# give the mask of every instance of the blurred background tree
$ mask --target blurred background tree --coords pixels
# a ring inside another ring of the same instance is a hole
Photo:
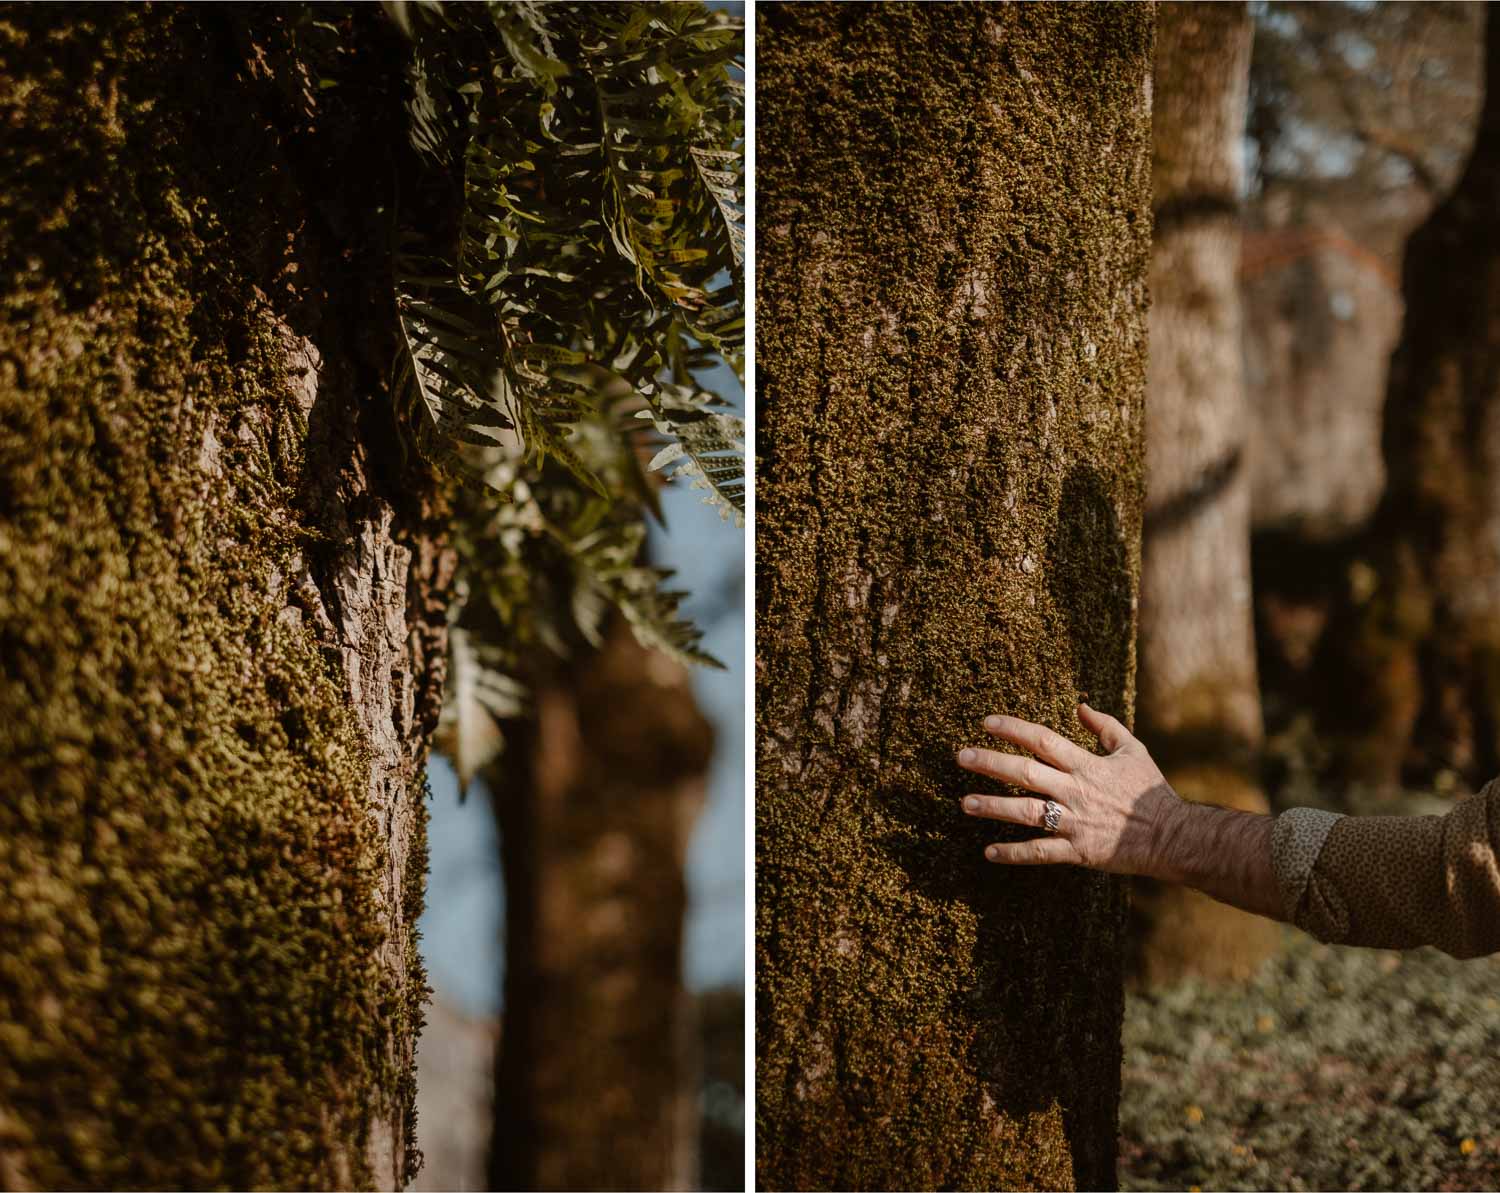
[[[1140,675],[1136,732],[1147,742],[1169,781],[1183,797],[1258,812],[1269,810],[1258,776],[1263,729],[1257,680],[1250,567],[1250,484],[1246,441],[1249,433],[1239,281],[1243,149],[1251,50],[1251,15],[1240,3],[1166,3],[1159,8],[1153,78],[1153,230],[1147,410],[1147,496],[1143,532],[1139,643]],[[1215,977],[1246,977],[1274,946],[1278,933],[1268,921],[1223,905],[1196,891],[1140,881],[1135,885],[1136,975],[1147,984],[1176,980],[1188,972]]]
[[[1348,777],[1381,791],[1432,784],[1436,780],[1470,791],[1500,772],[1500,235],[1495,214],[1500,208],[1500,23],[1489,13],[1485,22],[1485,95],[1470,156],[1461,176],[1407,241],[1403,262],[1404,321],[1386,389],[1382,441],[1387,486],[1366,530],[1357,543],[1316,668],[1325,690],[1319,709]]]
[[[1259,689],[1267,732],[1258,771],[1273,808],[1310,803],[1350,812],[1437,813],[1500,770],[1496,736],[1497,448],[1496,311],[1500,306],[1496,235],[1500,23],[1486,4],[1255,3],[1240,274],[1249,415],[1251,547]],[[1120,1174],[1125,1188],[1490,1188],[1500,1164],[1495,1075],[1500,1033],[1484,991],[1500,962],[1329,948],[1291,931],[1251,981],[1212,987],[1191,979],[1128,999]]]
[[[1482,4],[1273,4],[1257,6],[1247,151],[1250,158],[1242,278],[1246,323],[1245,352],[1251,407],[1253,566],[1262,693],[1270,740],[1270,781],[1312,799],[1355,778],[1389,784],[1392,764],[1369,754],[1363,766],[1345,748],[1335,751],[1317,729],[1348,729],[1353,659],[1334,665],[1323,640],[1328,617],[1346,595],[1370,592],[1370,522],[1387,484],[1381,444],[1389,365],[1404,319],[1400,279],[1406,239],[1455,185],[1470,151],[1482,92]],[[1380,729],[1401,757],[1410,749],[1398,725]],[[1437,767],[1426,776],[1453,784]]]
[[[642,648],[623,623],[613,625],[602,648],[530,676],[536,712],[513,732],[502,763],[485,774],[501,838],[506,905],[504,1023],[497,1060],[488,1188],[689,1190],[699,1186],[697,1152],[699,1090],[697,1024],[682,974],[687,839],[702,806],[713,737],[680,663]]]
[[[432,817],[432,894],[421,928],[436,1001],[419,1045],[419,1138],[427,1157],[418,1190],[490,1186],[489,1163],[535,1164],[565,1141],[578,1153],[573,1163],[601,1168],[613,1147],[628,1151],[613,1123],[593,1113],[556,1125],[561,1110],[579,1113],[576,1091],[548,1087],[569,1055],[593,1073],[599,1098],[634,1100],[624,1115],[669,1126],[673,1149],[681,1147],[682,1105],[690,1107],[690,1188],[744,1188],[744,608],[741,595],[742,543],[690,494],[663,494],[670,530],[651,539],[655,559],[675,568],[693,597],[686,610],[705,630],[708,649],[727,663],[726,671],[692,670],[693,697],[653,678],[679,669],[669,660],[647,658],[612,687],[622,696],[584,710],[569,677],[597,692],[601,682],[586,652],[561,676],[543,708],[589,716],[588,750],[594,737],[646,737],[708,717],[714,746],[708,775],[640,791],[640,809],[618,796],[623,784],[646,780],[616,771],[599,777],[598,795],[610,790],[610,806],[575,817],[553,805],[542,833],[515,825],[539,794],[518,779],[503,794],[518,805],[508,811],[479,788],[460,805],[452,770],[435,766]],[[562,1050],[518,1077],[521,1092],[495,1092],[496,1044],[510,1019],[512,964],[532,974],[520,988],[524,1015],[568,1027]],[[603,957],[577,950],[545,971],[551,989],[537,985],[537,948],[573,949],[555,934],[514,945],[511,920],[534,924],[540,908],[565,900],[583,916],[579,939],[625,915],[624,939],[603,945]],[[603,1168],[607,1187],[658,1187],[631,1183],[630,1173],[656,1169],[663,1189],[681,1176],[681,1153],[651,1149],[630,1165]],[[576,858],[572,885],[567,870],[519,866],[523,913],[511,912],[511,849]],[[513,1127],[496,1130],[495,1109],[524,1095],[535,1100],[519,1109],[536,1133],[510,1159],[500,1153]],[[639,983],[650,992],[619,1004],[590,985],[605,970],[616,986]],[[507,723],[508,750],[540,748],[535,726]],[[592,996],[605,1000],[596,1022],[563,1019]],[[552,736],[560,758],[537,752],[537,763],[554,769],[567,766],[568,738]],[[658,891],[654,904],[630,902],[635,887]],[[572,1187],[533,1173],[536,1187]],[[629,1048],[653,1055],[632,1069]],[[629,643],[611,638],[608,647],[617,658]],[[596,871],[579,862],[590,855],[607,863]],[[684,750],[686,760],[709,741],[706,737]],[[652,938],[665,948],[653,957],[645,950]],[[661,709],[644,702],[653,689]]]

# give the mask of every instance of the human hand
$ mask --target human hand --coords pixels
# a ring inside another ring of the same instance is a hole
[[[1073,864],[1114,873],[1164,877],[1162,838],[1174,809],[1183,802],[1170,787],[1144,746],[1114,718],[1080,703],[1077,717],[1109,753],[1102,756],[1091,753],[1043,726],[1008,716],[989,716],[983,725],[989,733],[1036,756],[1029,758],[987,749],[963,749],[957,757],[961,767],[1036,793],[1040,798],[971,794],[964,797],[963,810],[968,814],[1042,829],[1047,800],[1055,801],[1062,809],[1056,833],[1023,842],[992,844],[985,850],[988,860],[1012,864]]]

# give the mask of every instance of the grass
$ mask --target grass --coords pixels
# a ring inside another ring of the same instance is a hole
[[[1191,981],[1167,991],[1130,996],[1127,1002],[1119,1175],[1122,1189],[1500,1189],[1500,957],[1460,962],[1430,949],[1401,953],[1325,946],[1288,928],[1285,949],[1244,986],[1216,989]]]

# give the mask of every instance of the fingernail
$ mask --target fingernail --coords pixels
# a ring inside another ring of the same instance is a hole
[[[966,748],[960,751],[958,756],[958,760],[961,765],[967,765],[972,763],[976,760],[977,755],[975,750]]]
[[[985,718],[984,725],[987,730],[997,730],[1001,725],[1001,717],[994,715]]]
[[[998,860],[999,856],[998,850],[994,847],[986,848],[986,855],[987,859],[993,861]]]
[[[979,810],[980,804],[979,800],[974,797],[969,797],[964,800],[963,805],[965,809],[970,812],[974,812]]]

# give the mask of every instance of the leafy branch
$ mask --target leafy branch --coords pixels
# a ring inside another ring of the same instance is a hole
[[[409,139],[425,171],[415,184],[446,196],[450,216],[400,228],[392,282],[400,336],[392,389],[413,446],[427,461],[463,480],[454,535],[461,549],[450,709],[442,739],[466,776],[499,748],[496,722],[513,713],[529,650],[567,652],[574,642],[595,642],[609,610],[619,611],[643,643],[690,662],[711,663],[662,571],[642,562],[646,512],[658,510],[655,477],[681,479],[742,524],[745,484],[743,423],[700,376],[723,364],[743,376],[744,142],[741,23],[695,3],[544,3],[510,0],[483,4],[387,3],[387,12],[411,39]]]

